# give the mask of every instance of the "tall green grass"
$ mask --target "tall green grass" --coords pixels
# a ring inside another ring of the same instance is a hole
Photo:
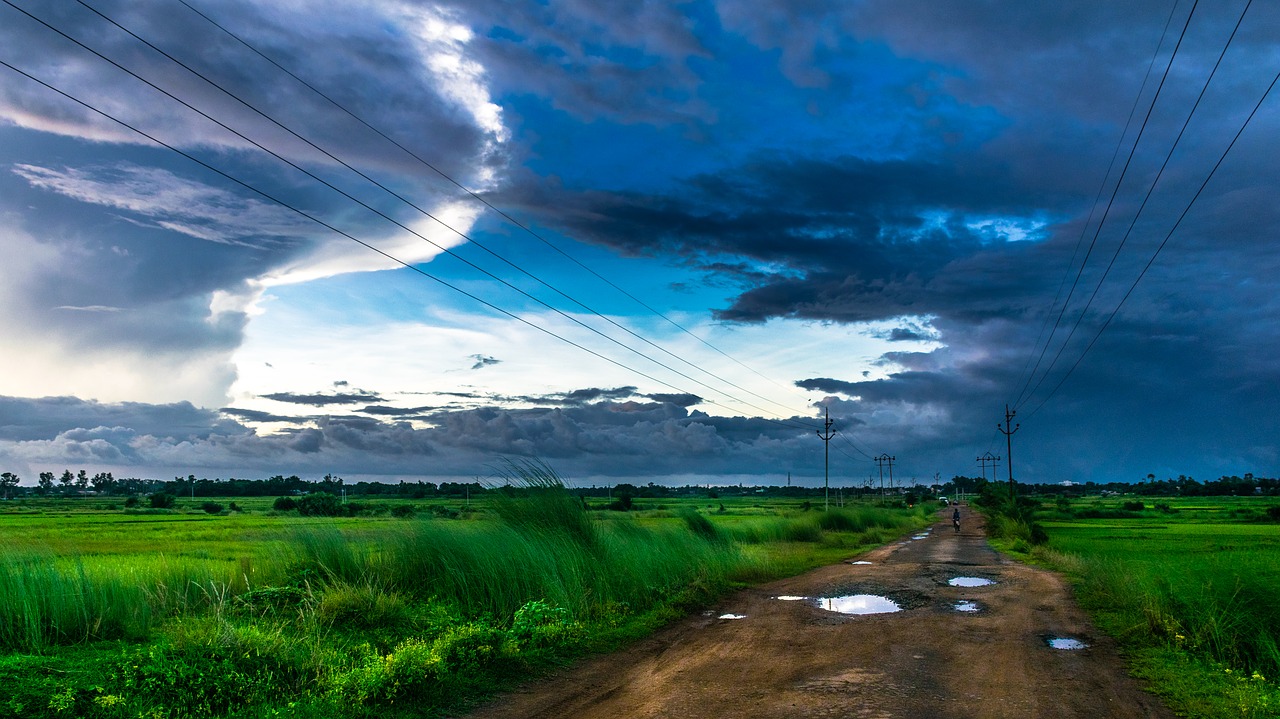
[[[747,561],[733,544],[722,540],[716,528],[698,524],[698,532],[683,526],[646,527],[629,520],[596,521],[562,488],[547,483],[543,475],[499,503],[498,521],[470,523],[420,522],[371,544],[348,538],[336,531],[307,531],[294,543],[293,572],[330,584],[374,584],[421,599],[431,599],[454,606],[464,616],[509,618],[529,601],[544,600],[571,611],[577,617],[594,619],[623,605],[640,612],[690,591],[707,595],[726,586],[730,575]]]

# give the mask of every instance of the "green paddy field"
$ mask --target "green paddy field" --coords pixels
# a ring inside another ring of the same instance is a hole
[[[180,499],[175,510],[125,510],[118,498],[27,499],[0,506],[0,717],[411,717],[440,715],[581,654],[615,648],[711,602],[732,588],[789,575],[847,557],[931,522],[933,507],[848,506],[821,513],[800,500],[753,498],[643,500],[631,513],[589,508],[545,477],[533,476],[522,490],[466,500],[373,500],[363,516],[324,518],[271,510],[274,498]],[[226,507],[215,515],[199,509],[208,500]]]
[[[1030,550],[1030,559],[1066,573],[1074,581],[1079,601],[1091,613],[1100,628],[1120,641],[1134,674],[1144,679],[1181,715],[1195,717],[1280,717],[1280,544],[1280,497],[1164,498],[1129,496],[1064,500],[1042,499],[1037,519],[1049,535],[1048,543]]]

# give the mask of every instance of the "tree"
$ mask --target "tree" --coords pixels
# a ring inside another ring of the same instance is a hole
[[[37,492],[41,494],[47,494],[52,492],[54,488],[55,475],[51,472],[41,472],[39,475],[38,487]]]
[[[68,468],[62,474],[59,478],[60,488],[62,493],[68,493],[75,480],[75,477]]]
[[[18,476],[11,472],[0,473],[0,488],[3,488],[5,500],[9,498],[9,493],[12,488],[17,486],[20,480]]]
[[[110,472],[101,473],[95,474],[91,480],[92,485],[95,491],[105,494],[110,492],[114,487],[116,481]]]

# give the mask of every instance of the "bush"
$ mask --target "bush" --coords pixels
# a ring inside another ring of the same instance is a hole
[[[1125,501],[1122,505],[1122,510],[1133,512],[1137,512],[1145,510],[1145,504],[1141,501]]]
[[[233,501],[229,503],[228,509],[232,512],[238,513],[243,511],[241,507],[238,506],[236,502]]]
[[[1267,517],[1272,521],[1280,522],[1280,504],[1275,506],[1271,506],[1266,508]]]
[[[223,510],[223,505],[215,502],[204,502],[201,506],[202,510],[209,514],[220,514]]]
[[[338,496],[329,493],[317,492],[304,495],[297,500],[296,505],[299,514],[303,516],[340,516],[344,511]]]
[[[416,511],[415,507],[410,504],[403,504],[401,505],[397,505],[391,508],[390,513],[392,517],[401,518],[411,518],[415,515]]]
[[[282,496],[275,499],[272,506],[275,511],[290,511],[297,508],[297,502],[292,497]]]
[[[153,494],[149,495],[149,499],[150,507],[154,509],[173,509],[176,505],[176,496],[163,492],[158,492]]]
[[[567,609],[553,606],[541,600],[536,600],[527,603],[515,612],[510,635],[520,648],[546,648],[572,646],[586,636],[581,625],[573,621]]]
[[[124,505],[127,508],[135,508],[139,506],[140,502],[137,496],[130,496],[125,500]]]

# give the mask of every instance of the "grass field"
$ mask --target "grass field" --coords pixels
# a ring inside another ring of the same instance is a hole
[[[1102,629],[1119,640],[1137,676],[1147,679],[1179,714],[1198,717],[1280,717],[1280,572],[1280,524],[1272,520],[1266,509],[1280,503],[1274,498],[1123,498],[1045,501],[1039,520],[1049,535],[1049,543],[1032,551],[1032,558],[1064,572],[1075,582],[1079,599]]]
[[[369,516],[318,519],[270,510],[272,498],[235,498],[242,512],[204,513],[190,499],[171,511],[126,513],[118,501],[99,499],[42,499],[8,503],[0,513],[0,687],[0,717],[124,717],[427,716],[458,706],[582,652],[607,650],[639,637],[745,583],[764,581],[841,559],[929,522],[929,508],[848,507],[827,512],[805,510],[800,501],[749,498],[644,501],[636,512],[586,511],[582,503],[536,473],[519,496],[490,495],[467,503],[378,499],[382,504],[413,503],[414,518],[394,518],[388,511]]]

